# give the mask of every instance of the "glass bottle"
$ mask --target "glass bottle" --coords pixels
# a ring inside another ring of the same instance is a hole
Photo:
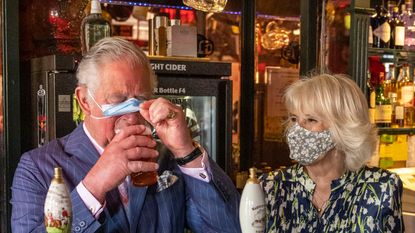
[[[371,82],[372,76],[372,75],[368,70],[367,74],[368,76],[367,85],[369,89],[368,95],[369,113],[369,119],[372,124],[375,124],[375,111],[376,103],[375,99],[376,95],[375,87],[377,87]]]
[[[240,204],[240,210],[239,214],[242,233],[259,232],[264,232],[265,228],[266,207],[265,200],[265,196],[263,191],[256,176],[257,168],[249,168],[249,178],[246,183],[242,192]]]
[[[55,232],[64,233],[71,233],[72,217],[72,210],[70,194],[69,193],[62,177],[62,169],[59,167],[54,167],[54,177],[51,182],[46,198],[44,208],[44,215],[45,213],[44,223],[46,228],[46,232],[51,233],[57,233]]]
[[[388,18],[392,18],[393,10],[395,6],[396,8],[396,2],[393,0],[388,0],[387,3],[387,10],[386,15]]]
[[[403,106],[399,105],[398,101],[397,100],[397,93],[390,93],[390,97],[389,97],[391,102],[392,108],[391,127],[404,127],[404,110]]]
[[[101,7],[99,0],[91,0],[91,10],[90,14],[83,19],[81,27],[81,37],[82,53],[83,55],[90,50],[91,47],[101,39],[107,37],[111,37],[111,28],[109,22],[105,20],[102,16],[102,12]]]
[[[414,120],[414,111],[413,104],[414,90],[414,86],[412,81],[409,75],[409,68],[408,64],[404,64],[402,68],[402,76],[399,82],[398,83],[398,96],[399,104],[404,107],[404,115],[405,127],[412,127]]]
[[[409,68],[408,64],[403,64],[401,71],[399,80],[398,85],[398,99],[401,105],[405,106],[409,106],[412,105],[412,102],[414,94],[414,90],[413,83],[409,75]]]
[[[405,4],[403,4],[405,11],[402,12],[402,21],[404,22],[405,26],[405,37],[404,48],[408,50],[415,50],[415,16],[413,13],[413,1],[411,0],[405,0]]]
[[[162,56],[166,56],[167,54],[167,34],[166,29],[168,25],[168,18],[165,16],[156,16],[154,20],[154,24],[155,30],[154,28],[155,38],[154,36],[155,42],[155,55]]]
[[[390,25],[388,21],[388,18],[384,9],[383,6],[378,5],[376,8],[376,15],[375,15],[371,18],[371,22],[373,38],[373,47],[380,48],[389,48],[390,42],[390,29],[391,31]]]
[[[393,93],[397,94],[397,82],[395,72],[395,66],[392,64],[389,65],[384,67],[388,69],[386,71],[387,73],[386,78],[384,82],[383,81],[384,92],[384,96],[391,98],[390,94],[391,95]]]
[[[390,48],[397,49],[402,49],[404,45],[405,33],[405,29],[404,22],[400,19],[399,14],[399,9],[396,5],[393,9],[392,15],[390,19],[389,18],[389,22],[391,29],[391,30]]]
[[[375,117],[375,122],[378,127],[389,127],[391,126],[392,116],[392,106],[390,102],[390,99],[385,97],[383,93],[384,93],[384,90],[382,85],[378,85],[376,88],[376,96]]]

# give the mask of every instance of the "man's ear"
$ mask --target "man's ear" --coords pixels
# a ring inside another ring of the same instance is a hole
[[[79,105],[85,115],[90,115],[91,113],[90,105],[88,101],[88,99],[87,88],[83,86],[77,86],[75,90],[75,94]]]

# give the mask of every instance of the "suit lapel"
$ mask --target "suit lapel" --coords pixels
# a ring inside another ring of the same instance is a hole
[[[116,230],[116,232],[134,232],[129,230],[129,224],[125,210],[121,202],[119,195],[118,189],[114,189],[108,193],[107,194],[107,207],[105,211],[106,216],[110,219],[106,232],[112,232]]]
[[[136,187],[131,184],[130,183],[129,192],[129,207],[130,219],[129,217],[130,222],[130,226],[131,232],[135,232],[137,231],[137,227],[141,214],[144,201],[145,200],[148,187]]]
[[[65,152],[72,155],[73,160],[77,170],[74,174],[77,174],[76,181],[76,185],[82,180],[97,161],[100,156],[90,140],[83,130],[83,124],[80,124],[70,135],[67,142],[65,146]],[[118,232],[129,232],[128,225],[129,227],[128,219],[120,199],[118,189],[116,188],[111,191],[107,193],[106,200],[106,207],[104,212],[109,220],[106,228],[112,231],[115,229],[121,229],[123,230]]]
[[[80,176],[82,180],[87,173],[97,161],[99,157],[99,155],[97,151],[85,133],[83,129],[83,124],[80,124],[70,135],[64,149],[66,153],[71,154],[78,165],[79,164],[82,168],[82,172],[79,172],[79,176]]]

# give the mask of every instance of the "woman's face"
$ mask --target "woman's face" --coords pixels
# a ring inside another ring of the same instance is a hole
[[[328,126],[322,118],[314,114],[308,113],[307,112],[303,113],[292,113],[294,112],[290,113],[290,119],[293,123],[297,123],[302,127],[310,131],[319,132],[323,131],[329,128],[328,127]]]

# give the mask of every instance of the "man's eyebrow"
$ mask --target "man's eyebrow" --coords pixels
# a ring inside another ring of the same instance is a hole
[[[106,93],[105,96],[107,99],[116,98],[126,98],[126,95],[122,93]]]
[[[153,92],[151,91],[147,91],[149,92],[144,92],[140,93],[140,95],[136,96],[137,99],[141,99],[139,98],[147,100],[151,99],[155,97]]]
[[[135,98],[139,100],[146,101],[150,99],[151,98],[149,98],[145,96],[139,95],[141,96],[135,96]]]

